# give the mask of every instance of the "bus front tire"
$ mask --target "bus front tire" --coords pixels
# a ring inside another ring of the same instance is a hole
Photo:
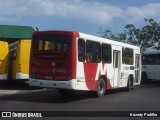
[[[105,94],[106,88],[106,84],[104,79],[102,78],[100,78],[97,85],[96,96],[96,97],[100,98],[104,96]]]

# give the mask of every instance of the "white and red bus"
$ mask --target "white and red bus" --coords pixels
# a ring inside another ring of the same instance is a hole
[[[48,87],[55,88],[59,90],[60,94],[65,95],[73,94],[75,90],[80,90],[95,91],[97,97],[102,97],[107,89],[111,89],[125,87],[129,90],[135,85],[140,84],[141,72],[141,62],[140,49],[139,47],[123,43],[86,34],[78,32],[68,31],[37,31],[33,33],[31,51],[30,68],[30,72],[29,85],[31,86]]]

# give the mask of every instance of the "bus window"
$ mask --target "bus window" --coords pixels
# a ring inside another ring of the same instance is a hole
[[[126,63],[125,62],[125,48],[123,46],[122,51],[122,64]]]
[[[43,50],[43,41],[41,39],[39,42],[39,50]]]
[[[132,65],[133,65],[133,49],[125,48],[125,64]]]
[[[143,55],[142,58],[142,65],[147,65],[148,63],[148,55]]]
[[[115,50],[114,49],[113,56],[113,66],[114,68],[118,68],[119,64],[117,63],[119,62],[117,58],[119,57],[118,54],[119,53]],[[115,61],[115,59],[116,59],[116,60]]]
[[[102,62],[105,63],[111,63],[112,61],[112,54],[111,45],[107,44],[104,44],[103,42],[102,47]]]
[[[61,51],[67,52],[69,48],[69,45],[68,44],[64,44],[63,46],[63,50]]]
[[[79,39],[78,42],[78,58],[79,62],[84,62],[85,60],[85,43],[84,39]]]
[[[50,50],[50,42],[46,41],[45,42],[44,50]]]
[[[45,41],[44,51],[45,50],[55,50],[54,42]]]
[[[86,58],[87,62],[98,63],[101,61],[101,46],[99,42],[95,42],[87,40],[86,45]]]
[[[35,51],[39,50],[38,51],[44,50],[45,51],[51,50],[55,51],[68,52],[70,47],[70,43],[71,39],[70,36],[66,35],[60,35],[54,34],[56,35],[47,35],[37,36],[32,39],[34,39],[36,40],[32,42],[34,42],[33,45],[34,45],[33,47]],[[39,46],[36,45],[38,44]]]
[[[150,56],[149,54],[148,61],[148,65],[155,65],[156,63],[156,54],[151,54]]]

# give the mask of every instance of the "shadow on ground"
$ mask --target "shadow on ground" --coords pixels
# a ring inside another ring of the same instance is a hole
[[[63,97],[59,94],[57,90],[53,89],[47,89],[35,87],[31,87],[27,85],[29,84],[19,83],[20,82],[10,83],[4,82],[3,85],[0,81],[0,90],[8,90],[10,91],[15,90],[19,90],[19,92],[14,94],[8,95],[2,95],[0,96],[0,100],[17,101],[32,102],[49,103],[56,103],[58,104],[65,103],[82,100],[85,99],[95,99],[95,94],[92,92],[81,91],[77,91],[74,96],[70,97]],[[142,89],[147,89],[155,87],[160,87],[160,82],[155,82],[151,81],[153,82],[146,82],[137,87],[135,87],[135,90]],[[120,89],[110,90],[107,91],[105,96],[103,97],[107,97],[110,95],[118,94],[126,91],[125,90],[124,88]],[[25,89],[25,93],[23,92]],[[98,97],[97,99],[99,99]]]

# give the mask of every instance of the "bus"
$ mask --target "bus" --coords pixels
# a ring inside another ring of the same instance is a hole
[[[19,40],[10,44],[9,45],[9,68],[8,75],[9,73],[8,78],[10,80],[21,80],[21,79],[25,80],[29,79],[29,62],[30,56],[31,40],[29,39],[25,39],[23,40]]]
[[[53,88],[57,89],[62,96],[68,96],[73,95],[76,90],[95,91],[91,93],[93,93],[98,97],[102,97],[105,95],[105,91],[109,89],[113,89],[118,88],[125,87],[127,91],[131,91],[129,90],[136,85],[140,84],[141,72],[141,60],[140,49],[139,47],[123,43],[86,34],[78,32],[70,31],[60,31],[52,30],[50,31],[37,31],[33,33],[31,49],[30,69],[29,78],[29,85],[32,86],[46,87]]]
[[[153,50],[149,51],[145,51],[142,56],[142,81],[146,82],[144,81],[155,80],[160,80],[160,50]]]
[[[0,80],[7,80],[8,76],[8,43],[3,41],[0,41]]]

